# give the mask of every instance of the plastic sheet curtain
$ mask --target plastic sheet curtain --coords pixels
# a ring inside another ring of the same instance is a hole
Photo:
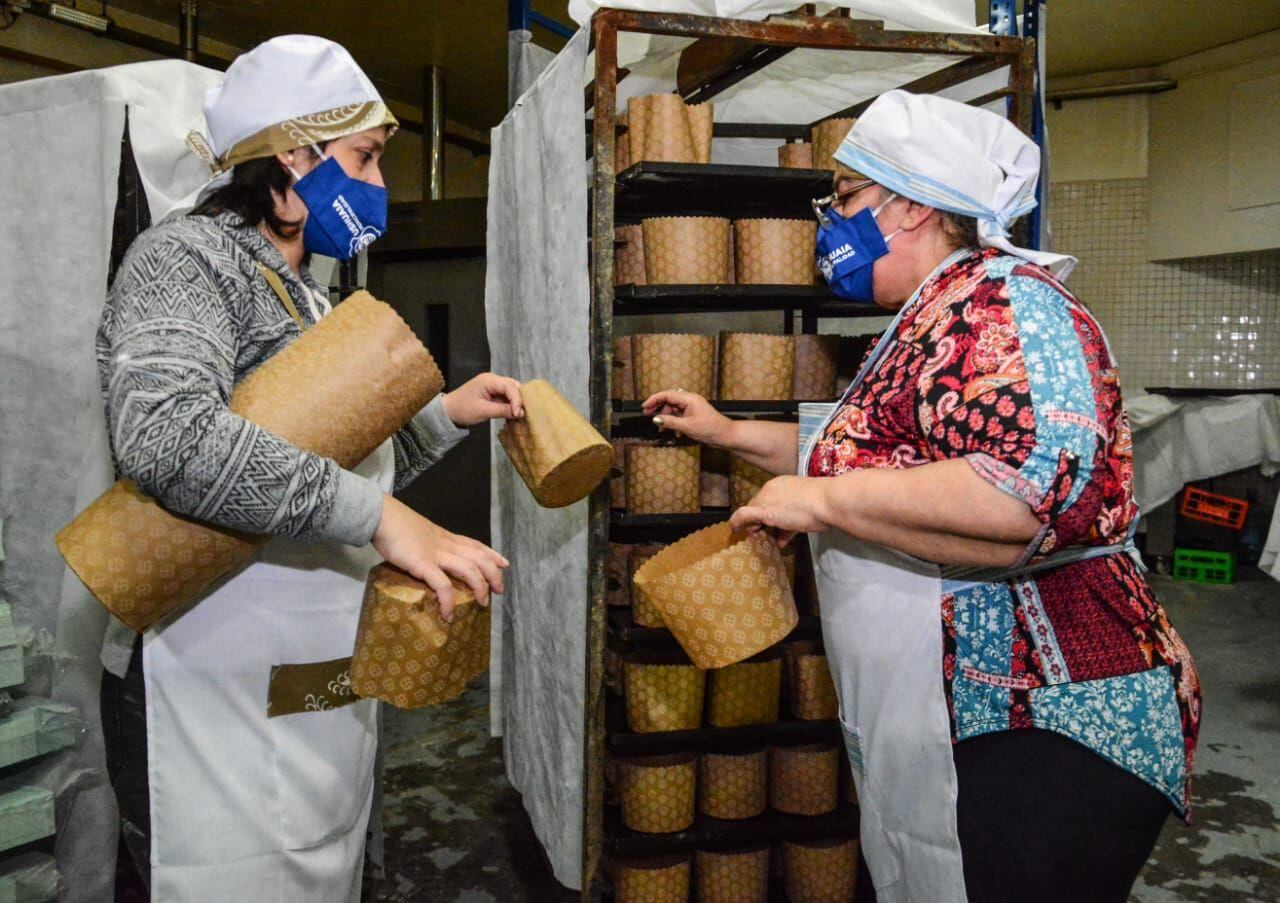
[[[153,218],[207,177],[207,171],[181,144],[187,129],[197,124],[202,96],[218,74],[180,61],[160,61],[22,82],[0,88],[0,176],[6,213],[0,220],[0,289],[0,425],[0,513],[5,523],[4,591],[27,643],[28,677],[20,693],[48,697],[78,707],[86,729],[75,748],[40,761],[36,776],[57,795],[58,827],[56,853],[69,901],[111,899],[116,847],[116,810],[105,772],[98,705],[102,643],[108,616],[64,565],[53,543],[54,533],[113,480],[92,344],[105,298],[122,138],[127,109],[136,159]]]
[[[504,595],[495,599],[491,672],[493,726],[503,737],[507,776],[518,791],[558,880],[573,889],[581,886],[582,855],[587,583],[587,502],[560,509],[540,509],[496,442],[496,427],[491,450],[492,544],[512,562]],[[546,378],[584,415],[588,410],[590,296],[587,247],[587,183],[586,138],[582,103],[588,32],[580,30],[492,132],[489,186],[485,309],[492,370],[522,379]]]

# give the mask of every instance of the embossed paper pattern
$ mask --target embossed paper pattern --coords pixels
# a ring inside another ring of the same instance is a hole
[[[794,285],[811,285],[815,282],[814,267],[814,252],[817,224],[814,220],[765,218],[736,220],[734,224],[734,241],[736,268],[735,277],[737,284]]]
[[[753,333],[737,333],[725,332],[721,334],[720,355],[719,399],[727,401],[784,400],[791,397],[795,356],[793,336]]]
[[[634,385],[637,398],[642,400],[660,391],[681,389],[710,398],[714,397],[715,377],[716,337],[703,335],[658,333],[633,335],[632,342]]]
[[[645,218],[642,223],[646,277],[649,285],[676,284],[730,284],[734,282],[731,221],[724,218],[703,216]]]

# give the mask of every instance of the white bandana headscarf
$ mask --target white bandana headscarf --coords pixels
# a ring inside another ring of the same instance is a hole
[[[1040,148],[1007,119],[992,112],[936,96],[892,90],[878,97],[857,121],[834,154],[836,160],[902,196],[933,207],[978,219],[980,245],[996,248],[1050,269],[1059,279],[1066,279],[1077,260],[1072,256],[1016,247],[1009,239],[1009,224],[1036,206],[1036,188],[1040,171]]]

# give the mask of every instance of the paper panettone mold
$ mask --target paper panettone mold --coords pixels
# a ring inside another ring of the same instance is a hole
[[[840,344],[840,335],[795,335],[795,359],[792,395],[794,399],[806,401],[831,401],[839,395],[838,372]]]
[[[859,852],[859,841],[852,837],[829,838],[785,841],[782,848],[782,869],[787,899],[809,903],[853,903]]]
[[[723,332],[720,337],[719,374],[719,399],[726,401],[771,401],[786,400],[791,397],[795,356],[794,336],[757,333]]]
[[[770,776],[769,791],[771,808],[786,814],[813,816],[833,811],[837,807],[840,751],[836,744],[817,743],[791,746],[774,746],[770,752]]]
[[[615,227],[614,285],[645,285],[647,281],[643,237],[643,227],[639,223]]]
[[[709,398],[714,398],[715,381],[716,337],[707,335],[650,333],[633,335],[632,340],[632,362],[636,397],[642,400],[664,390],[682,389]]]
[[[628,654],[623,664],[626,716],[629,729],[637,733],[644,733],[698,729],[702,723],[705,688],[705,672],[694,665],[681,652],[653,650]]]
[[[735,535],[726,521],[693,533],[654,556],[634,575],[633,592],[642,591],[659,608],[664,622],[693,662],[701,668],[719,668],[747,659],[786,637],[799,620],[779,549],[765,534]]]
[[[731,460],[730,489],[731,507],[735,509],[747,504],[774,475],[752,464],[734,454]]]
[[[835,118],[822,121],[813,127],[811,134],[813,148],[812,155],[813,168],[820,169],[835,170],[836,164],[833,155],[856,121],[856,118]]]
[[[665,627],[660,612],[644,592],[632,591],[631,596],[633,622],[638,626],[651,627]],[[628,580],[633,582],[635,573],[650,559],[664,548],[664,544],[647,544],[633,547],[630,555]]]
[[[238,384],[228,402],[231,411],[304,450],[333,459],[346,468],[355,467],[416,414],[443,388],[444,379],[427,350],[390,306],[358,291]],[[129,481],[119,481],[57,534],[57,545],[68,565],[101,603],[119,619],[139,632],[200,599],[220,580],[248,562],[267,539],[209,525],[168,512]]]
[[[747,847],[730,850],[697,850],[695,857],[695,875],[696,897],[698,903],[767,903],[770,856],[770,848],[768,842],[760,842]]]
[[[649,833],[673,833],[687,829],[694,822],[697,758],[692,752],[648,756],[614,757],[623,824],[631,830]]]
[[[814,283],[814,253],[817,224],[813,219],[756,218],[735,220],[734,225],[735,281],[739,284],[772,285],[797,285],[808,286]]]
[[[701,505],[705,508],[726,508],[730,506],[730,454],[727,450],[704,445],[702,452],[702,471],[700,477],[700,485]]]
[[[718,727],[733,727],[776,723],[779,715],[782,680],[782,660],[780,654],[766,652],[749,660],[708,671],[705,709],[707,725]]]
[[[838,713],[838,701],[828,662],[820,644],[813,641],[798,641],[787,645],[785,651],[787,690],[791,711],[795,718],[802,720],[826,720],[836,718]]]
[[[691,855],[686,853],[652,857],[615,859],[612,864],[615,903],[687,903],[690,894],[692,871]]]
[[[700,445],[648,445],[634,444],[626,448],[626,497],[627,511],[632,514],[663,514],[696,513],[700,511]]]
[[[358,696],[380,699],[400,708],[412,709],[440,703],[459,696],[473,679],[485,671],[489,662],[490,609],[477,605],[469,588],[454,580],[456,606],[452,622],[442,620],[434,592],[422,582],[385,562],[370,570],[351,664],[351,687]]]
[[[767,751],[763,746],[744,750],[704,751],[699,758],[699,784],[697,798],[698,811],[710,817],[722,819],[743,819],[758,816],[767,808],[767,786],[768,772]]]
[[[642,162],[710,163],[713,108],[711,103],[689,105],[676,93],[664,93],[632,97],[625,112],[627,127],[628,161],[630,165]]]
[[[515,469],[540,505],[550,508],[564,507],[583,499],[606,479],[613,462],[613,447],[551,384],[543,380],[533,380],[523,384],[521,390],[525,416],[517,420],[508,420],[498,434],[498,439]]]
[[[785,168],[791,168],[810,169],[814,168],[813,147],[812,142],[791,142],[781,145],[778,149],[778,166]]]
[[[631,400],[636,397],[632,361],[632,344],[630,336],[621,336],[613,338],[613,366],[611,386],[611,400]]]
[[[605,576],[606,584],[606,604],[611,607],[625,607],[631,605],[629,563],[633,547],[626,544],[610,542],[608,547]]]
[[[733,284],[734,280],[731,221],[725,218],[706,216],[667,216],[646,218],[642,221],[646,280],[649,285]]]

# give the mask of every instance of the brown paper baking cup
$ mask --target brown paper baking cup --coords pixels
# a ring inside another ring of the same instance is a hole
[[[647,627],[665,627],[660,611],[644,592],[633,591],[631,595],[633,620],[636,625]],[[650,559],[666,546],[659,543],[632,547],[629,564],[629,580],[633,580],[636,572]]]
[[[807,903],[853,903],[855,883],[859,852],[859,841],[852,837],[838,837],[818,840],[785,841],[782,848],[783,875],[787,899]]]
[[[701,490],[701,503],[704,508],[727,508],[730,504],[729,478],[730,466],[730,455],[728,450],[704,446],[702,452],[702,470],[700,478]]]
[[[709,671],[706,706],[706,720],[709,725],[717,727],[729,727],[775,723],[778,719],[782,678],[782,661],[780,655],[767,653],[750,660]]]
[[[824,720],[837,718],[838,702],[827,659],[820,644],[812,641],[802,641],[788,644],[785,650],[788,694],[791,713],[799,720]]]
[[[792,336],[755,333],[739,333],[723,332],[720,337],[719,382],[719,399],[726,401],[773,401],[790,399],[792,390],[795,347]]]
[[[617,116],[617,124],[628,127],[615,137],[614,173],[620,173],[626,170],[631,163],[629,125],[629,116],[626,110]]]
[[[696,899],[699,903],[766,903],[768,896],[770,849],[768,843],[759,843],[743,848],[719,851],[697,850],[695,858],[695,877]]]
[[[735,455],[731,460],[730,488],[731,506],[736,509],[748,503],[773,476],[764,470]]]
[[[838,801],[838,774],[840,753],[836,744],[806,744],[795,746],[774,746],[770,752],[770,807],[787,814],[810,816],[824,814],[835,809]]]
[[[778,547],[762,533],[748,535],[734,534],[726,521],[696,532],[663,550],[635,573],[633,591],[644,591],[661,612],[664,622],[696,665],[703,668],[719,668],[747,659],[781,640],[795,627],[798,617]]]
[[[734,280],[731,221],[725,218],[701,216],[645,218],[642,223],[646,277],[648,285],[732,284]]]
[[[521,391],[525,417],[517,420],[508,420],[498,434],[499,441],[515,469],[540,505],[549,508],[565,507],[586,497],[607,477],[613,461],[612,446],[551,384],[543,380],[533,380],[522,384]]]
[[[779,285],[812,285],[814,281],[814,252],[817,223],[813,220],[760,218],[756,219],[741,219],[734,222],[735,279],[738,284]]]
[[[691,664],[685,656],[677,652],[652,651],[627,655],[623,666],[627,722],[631,731],[642,733],[697,729],[701,726],[705,688],[705,672]]]
[[[686,105],[680,95],[668,93],[634,97],[630,99],[626,113],[628,126],[629,160],[631,164],[643,162],[709,163],[710,157],[713,104]]]
[[[362,697],[379,699],[401,708],[410,709],[437,704],[459,696],[473,679],[489,666],[490,609],[477,605],[470,590],[454,581],[456,606],[452,622],[443,622],[434,593],[422,582],[385,563],[370,570],[357,633],[351,668],[352,690]]]
[[[662,514],[695,513],[700,512],[700,447],[695,445],[666,445],[660,446],[632,445],[627,448],[626,477],[626,491],[627,511],[632,514]]]
[[[707,397],[714,397],[716,344],[716,337],[694,334],[639,334],[632,337],[634,385],[637,398],[642,400],[664,390],[681,389]]]
[[[760,815],[767,808],[767,781],[768,775],[767,750],[762,747],[752,749],[732,751],[708,751],[701,754],[699,762],[698,811],[704,815],[722,819],[744,819]]]
[[[695,798],[697,758],[693,752],[653,756],[615,757],[620,803],[623,823],[628,829],[648,833],[671,833],[684,830],[692,825],[695,815]]]
[[[813,169],[813,146],[811,142],[793,142],[781,145],[778,149],[778,163],[780,167],[788,168]]]
[[[804,334],[795,336],[795,361],[792,394],[794,399],[829,401],[839,395],[838,371],[840,336]]]
[[[643,237],[643,227],[639,224],[615,227],[615,242],[614,281],[617,286],[627,284],[642,285],[646,284],[645,259]]]
[[[635,398],[635,393],[632,360],[632,344],[630,336],[614,337],[613,344],[613,367],[611,387],[611,399],[616,400],[631,400]]]
[[[811,136],[813,147],[813,168],[834,170],[836,166],[833,155],[856,121],[854,118],[836,118],[822,121],[813,127]]]
[[[417,413],[443,386],[443,377],[425,348],[390,306],[359,291],[237,385],[228,404],[232,411],[304,450],[333,459],[347,469],[356,466]],[[251,560],[257,548],[270,537],[243,534],[171,514],[129,482],[121,480],[59,532],[55,540],[66,562],[100,602],[122,621],[141,633],[161,618],[198,600],[218,581]]]
[[[615,903],[687,903],[691,889],[692,857],[687,853],[655,857],[616,859],[612,865]]]

